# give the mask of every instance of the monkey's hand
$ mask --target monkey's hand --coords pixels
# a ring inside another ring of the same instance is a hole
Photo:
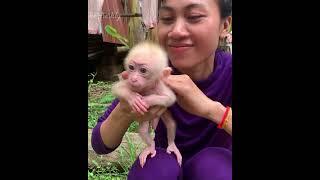
[[[149,146],[143,150],[139,156],[140,164],[143,169],[144,164],[145,166],[146,160],[148,155],[151,154],[151,158],[153,158],[156,154],[155,146],[154,144],[150,146]]]
[[[144,101],[142,96],[138,93],[132,93],[130,97],[128,98],[128,102],[132,109],[134,113],[140,113],[142,115],[148,111],[149,105]]]
[[[170,152],[174,152],[175,156],[176,155],[179,166],[181,167],[182,161],[182,156],[180,152],[176,146],[175,143],[171,143],[173,144],[169,144],[167,148],[167,153],[170,154],[172,153]]]

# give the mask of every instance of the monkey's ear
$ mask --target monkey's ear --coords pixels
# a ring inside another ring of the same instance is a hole
[[[170,74],[171,76],[172,68],[170,67],[165,67],[163,70],[162,75],[164,78],[168,77]]]
[[[127,71],[123,71],[121,74],[121,78],[125,80],[128,79],[128,75],[129,75]]]
[[[117,75],[119,80],[121,81],[124,80],[128,79],[128,72],[126,71],[124,71],[122,72]]]

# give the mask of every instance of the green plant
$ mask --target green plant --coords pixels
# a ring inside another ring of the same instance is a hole
[[[93,73],[89,74],[91,75],[87,75],[90,77],[91,76],[90,80],[88,82],[88,94],[90,92],[92,84],[93,84],[95,76],[96,76],[96,72],[95,74]]]
[[[133,143],[133,140],[126,134],[125,136],[128,146],[124,147],[120,145],[119,154],[119,159],[117,163],[121,166],[119,170],[115,164],[100,165],[99,160],[95,161],[91,161],[95,165],[94,168],[88,168],[88,179],[91,180],[123,180],[127,179],[127,176],[130,168],[136,159],[137,151],[137,145]],[[111,89],[113,82],[94,81],[95,74],[91,74],[92,78],[88,82],[88,128],[93,128],[96,124],[99,117],[103,114],[107,107],[114,99],[114,97],[111,92]],[[134,121],[130,126],[127,131],[130,132],[136,132],[138,127],[138,123]]]
[[[88,81],[88,128],[92,128],[95,126],[98,119],[103,114],[107,107],[115,98],[111,93],[111,89],[113,82],[107,82],[99,81],[95,82],[93,81],[95,76],[94,74],[91,75],[93,78]],[[130,132],[137,132],[138,126],[138,124],[135,120],[130,126],[127,131]]]
[[[127,147],[121,146],[120,147],[119,151],[120,155],[120,159],[119,163],[121,167],[124,171],[124,173],[128,174],[130,168],[134,162],[135,162],[137,153],[137,149],[136,145],[132,142],[132,139],[127,135],[129,134],[125,134],[125,137],[128,145]]]
[[[99,117],[103,114],[106,109],[114,99],[114,97],[111,92],[111,89],[113,82],[109,82],[99,81],[94,82],[94,79],[95,75],[91,74],[92,78],[88,81],[88,128],[93,128],[96,124]]]
[[[99,103],[104,104],[108,104],[112,102],[115,98],[109,91],[108,93],[99,100]]]
[[[109,25],[106,25],[105,28],[106,33],[113,37],[114,38],[118,39],[121,43],[122,43],[128,48],[129,48],[128,41],[126,38],[119,34],[115,28]]]
[[[138,128],[138,124],[139,125],[137,121],[135,121],[132,123],[131,124],[128,129],[127,131],[130,132],[137,132]]]
[[[137,146],[141,146],[139,144],[135,145],[132,140],[128,135],[129,134],[125,134],[124,138],[125,138],[127,142],[127,146],[120,145],[119,154],[119,159],[117,163],[117,164],[121,166],[119,170],[114,164],[110,163],[110,162],[103,166],[98,162],[95,160],[91,160],[92,164],[94,164],[94,168],[89,169],[88,172],[88,178],[89,180],[108,179],[113,180],[117,179],[122,180],[126,179],[130,169],[133,163],[135,162],[137,153]],[[97,160],[99,161],[102,160],[98,158]]]
[[[125,180],[127,176],[127,174],[125,173],[120,173],[118,169],[114,166],[111,163],[106,166],[103,166],[99,163],[94,160],[92,160],[92,163],[96,166],[93,168],[88,170],[88,180]]]

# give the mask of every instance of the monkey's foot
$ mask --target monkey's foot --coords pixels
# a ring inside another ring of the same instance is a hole
[[[140,164],[143,169],[143,165],[144,166],[148,155],[151,154],[151,158],[152,158],[156,155],[156,151],[154,146],[150,146],[146,148],[141,152],[141,154],[139,156]]]
[[[167,149],[167,153],[170,154],[171,154],[172,151],[175,155],[176,155],[179,166],[181,167],[182,161],[182,156],[180,152],[176,146],[175,143],[171,143],[173,144],[168,145]]]

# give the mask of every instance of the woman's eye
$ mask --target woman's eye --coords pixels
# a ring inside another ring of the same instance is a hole
[[[134,66],[132,65],[130,65],[128,66],[130,70],[134,70]]]
[[[194,16],[189,16],[188,19],[189,21],[194,22],[200,21],[202,17],[205,17],[202,15],[196,15]]]
[[[173,22],[174,18],[170,17],[160,17],[160,21],[161,21],[165,24],[171,24],[169,23]]]
[[[141,67],[140,72],[144,74],[145,73],[148,71],[144,68],[142,68]]]

